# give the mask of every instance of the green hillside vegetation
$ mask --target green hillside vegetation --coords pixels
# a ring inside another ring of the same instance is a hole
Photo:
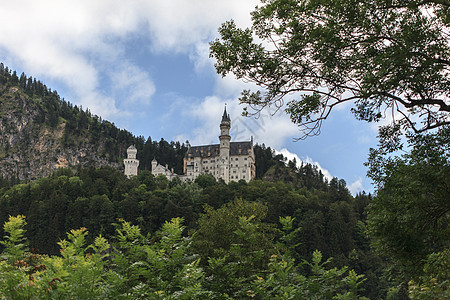
[[[142,136],[136,137],[129,132],[118,128],[112,123],[90,113],[90,111],[69,103],[41,82],[22,73],[19,78],[16,72],[0,63],[0,161],[2,165],[0,175],[14,182],[39,178],[48,175],[60,166],[75,168],[79,165],[98,167],[108,165],[118,169],[123,168],[122,161],[126,156],[126,148],[134,144],[138,150],[139,167],[142,171],[151,169],[151,161],[155,158],[162,164],[167,164],[178,173],[182,173],[183,158],[187,150],[187,145],[177,142],[168,142],[163,139],[154,142],[150,137],[146,139]],[[30,165],[35,161],[37,165]]]
[[[112,123],[93,114],[87,109],[73,105],[60,97],[57,92],[50,89],[40,81],[21,73],[20,78],[16,73],[0,62],[0,116],[1,120],[0,143],[0,163],[9,161],[16,155],[20,156],[21,161],[14,161],[14,170],[8,170],[9,164],[3,166],[0,172],[0,183],[5,180],[15,183],[37,179],[51,174],[59,166],[48,167],[44,166],[57,163],[57,156],[65,151],[71,152],[63,158],[70,160],[70,156],[74,156],[79,152],[93,152],[86,159],[73,164],[69,163],[62,167],[69,167],[75,170],[79,165],[99,167],[104,166],[111,166],[117,169],[123,169],[122,161],[126,156],[126,148],[134,144],[138,151],[137,158],[140,162],[139,170],[151,170],[151,162],[154,158],[161,164],[173,168],[175,173],[183,174],[183,159],[188,148],[188,144],[173,141],[169,142],[162,138],[158,141],[154,141],[151,137],[133,136],[130,132],[118,128]],[[255,145],[256,167],[256,177],[261,179],[270,167],[283,164],[283,155],[274,155],[273,150],[263,145]],[[31,160],[39,162],[34,169],[30,166]],[[35,149],[35,144],[43,146]]]
[[[364,207],[370,202],[371,196],[363,194],[352,197],[345,186],[339,185],[339,180],[333,180],[329,183],[323,182],[323,190],[308,187],[296,188],[290,183],[255,180],[249,183],[243,181],[224,184],[207,175],[199,176],[194,183],[169,182],[164,176],[155,177],[148,171],[142,171],[135,178],[127,179],[121,172],[109,167],[98,168],[79,168],[75,174],[69,169],[58,170],[52,176],[2,189],[0,196],[0,223],[8,222],[9,216],[25,215],[27,220],[25,236],[29,247],[50,255],[57,255],[60,251],[59,243],[71,229],[87,228],[86,244],[95,243],[95,237],[100,235],[108,241],[113,241],[117,233],[117,222],[121,219],[140,228],[143,235],[154,236],[165,223],[175,218],[182,218],[186,227],[183,236],[192,238],[192,251],[199,257],[198,267],[207,270],[213,260],[216,265],[215,276],[224,276],[223,272],[232,272],[220,280],[232,276],[237,282],[208,282],[207,278],[204,284],[225,285],[233,284],[226,288],[229,294],[242,293],[238,286],[257,275],[261,277],[269,271],[272,256],[287,252],[298,273],[312,277],[312,270],[302,264],[302,260],[314,261],[313,252],[319,249],[324,261],[332,257],[326,268],[342,268],[346,266],[365,276],[365,281],[361,283],[361,294],[374,298],[383,294],[385,289],[382,278],[383,262],[370,250],[369,242],[364,233]],[[281,234],[280,218],[292,218],[289,239]],[[238,270],[228,270],[230,265],[242,263],[245,256],[249,265]],[[250,230],[255,237],[250,237],[239,230]],[[235,249],[240,244],[246,249]],[[294,174],[298,174],[298,170],[291,170]],[[249,252],[254,256],[247,258]]]
[[[227,255],[217,259],[210,259],[205,267],[200,267],[198,257],[192,250],[192,237],[184,237],[182,219],[176,218],[164,223],[159,231],[153,235],[143,235],[139,227],[122,220],[116,225],[116,234],[110,241],[99,235],[90,246],[86,242],[87,228],[69,231],[66,239],[60,241],[61,256],[48,256],[28,252],[24,242],[25,216],[9,217],[4,227],[7,234],[3,243],[5,247],[0,264],[0,297],[8,299],[202,299],[240,299],[247,298],[270,299],[363,299],[358,296],[359,287],[363,277],[346,268],[336,269],[329,269],[320,252],[315,251],[311,262],[302,263],[311,270],[311,274],[306,276],[299,274],[287,252],[278,252],[281,247],[272,243],[270,248],[278,254],[272,254],[268,262],[259,265],[259,256],[249,251],[255,239],[260,237],[258,223],[254,223],[252,218],[240,217],[233,235],[243,243],[229,248]],[[280,233],[287,240],[291,230],[291,219],[281,219],[285,230]],[[236,264],[224,264],[229,257],[236,258]],[[251,268],[258,262],[258,269]],[[242,203],[236,206],[249,206]]]
[[[164,176],[154,177],[149,170],[153,158],[181,173],[187,144],[138,137],[66,101],[37,80],[15,72],[0,64],[0,224],[5,224],[0,230],[0,299],[92,299],[96,298],[195,299],[364,299],[442,299],[449,298],[449,237],[448,222],[450,207],[450,129],[447,125],[427,133],[409,133],[405,141],[392,143],[383,136],[395,134],[386,129],[380,132],[379,149],[371,149],[367,164],[369,176],[376,186],[376,196],[362,193],[352,197],[343,179],[327,180],[316,166],[290,161],[263,144],[255,146],[256,179],[248,183],[243,181],[226,184],[207,175],[200,176],[193,182],[168,181]],[[138,175],[129,179],[123,174],[122,163],[126,149],[131,143],[137,147],[140,164]]]

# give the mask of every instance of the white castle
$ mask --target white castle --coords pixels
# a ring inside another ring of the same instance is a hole
[[[245,180],[247,182],[255,178],[255,157],[253,149],[253,138],[249,141],[235,142],[231,142],[230,130],[231,126],[231,119],[225,108],[220,125],[220,129],[219,144],[206,145],[190,147],[185,155],[183,169],[185,175],[179,175],[174,173],[173,169],[169,170],[168,166],[162,166],[154,159],[152,162],[152,173],[154,176],[163,175],[170,179],[177,177],[183,181],[189,180],[193,181],[198,176],[202,174],[210,174],[216,178],[216,180],[222,179],[226,183],[233,181]],[[139,163],[137,160],[136,169],[132,169],[132,164],[127,162],[130,160],[130,154],[127,149],[128,159],[124,160],[125,166],[125,175],[129,176],[127,170],[127,163],[129,164],[128,169],[136,172],[130,175],[137,175],[137,167]],[[133,153],[135,158],[136,152]]]
[[[230,130],[231,126],[231,121],[230,117],[227,113],[225,108],[220,125],[220,129],[219,144],[190,147],[188,150],[184,159],[184,178],[194,180],[198,175],[205,174],[211,174],[217,179],[223,179],[227,184],[231,181],[238,181],[242,179],[248,182],[255,177],[255,157],[253,149],[253,138],[249,141],[235,142],[231,142]]]

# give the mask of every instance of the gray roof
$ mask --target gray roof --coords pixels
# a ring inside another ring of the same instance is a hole
[[[219,151],[219,144],[214,144],[214,145],[194,146],[189,148],[186,154],[186,157],[200,157],[204,158],[209,157],[214,157],[219,156],[220,152]]]
[[[192,157],[200,157],[204,158],[215,157],[219,156],[220,154],[219,144],[213,144],[215,145],[210,145],[198,146],[190,147],[186,155],[187,158]],[[230,156],[243,155],[247,155],[251,153],[252,144],[251,140],[246,142],[230,142]]]
[[[230,155],[234,156],[235,155],[246,155],[251,153],[252,143],[251,141],[246,141],[248,142],[231,142],[230,145]]]
[[[222,123],[227,122],[231,122],[231,120],[229,114],[227,114],[226,110],[226,106],[224,110],[224,112],[222,117],[222,121],[221,121]]]

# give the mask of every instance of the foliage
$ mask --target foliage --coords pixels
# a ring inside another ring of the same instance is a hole
[[[96,236],[100,235],[109,241],[114,241],[118,228],[113,225],[119,218],[139,226],[142,236],[152,235],[155,240],[158,231],[169,219],[181,217],[190,233],[202,228],[209,234],[203,235],[202,230],[194,236],[194,240],[217,240],[194,252],[203,258],[199,264],[205,269],[208,263],[208,256],[220,260],[226,255],[228,260],[236,259],[246,251],[252,252],[258,244],[265,255],[250,263],[266,267],[275,246],[282,248],[278,242],[289,244],[291,255],[298,264],[304,259],[311,260],[313,251],[320,250],[325,260],[335,257],[328,266],[340,268],[347,265],[360,274],[366,274],[366,281],[361,284],[365,290],[362,294],[371,298],[382,297],[386,287],[381,277],[384,264],[371,250],[362,225],[365,219],[364,209],[371,200],[371,195],[361,194],[354,198],[349,194],[344,181],[333,180],[328,183],[320,178],[308,164],[297,168],[278,166],[280,171],[296,178],[295,183],[282,176],[278,182],[256,180],[249,182],[233,182],[229,184],[208,182],[203,188],[196,183],[169,182],[165,177],[155,177],[148,171],[141,172],[135,177],[128,179],[121,173],[111,168],[79,168],[76,173],[62,169],[50,176],[30,183],[12,186],[0,194],[0,222],[7,222],[9,214],[15,215],[20,214],[27,215],[27,230],[24,234],[30,247],[50,255],[60,254],[58,243],[73,228],[89,228],[90,234],[85,236],[85,244],[94,244]],[[280,241],[281,235],[273,226],[286,216],[293,216],[291,241]],[[246,217],[250,229],[256,226],[249,237],[241,236],[235,231],[239,229],[239,217]],[[209,221],[202,227],[200,221],[222,214],[223,220],[215,225]],[[243,203],[241,209],[226,209],[233,205],[233,198]],[[255,246],[249,245],[252,235],[258,240]],[[238,240],[241,248],[230,249]]]
[[[111,247],[107,240],[100,236],[96,237],[93,244],[86,246],[86,239],[87,232],[85,228],[69,231],[68,239],[60,242],[62,256],[49,257],[40,255],[30,254],[28,260],[0,261],[0,298],[12,299],[135,299],[139,298],[154,299],[168,299],[172,298],[187,299],[206,298],[207,293],[201,287],[203,273],[198,264],[188,253],[189,242],[181,236],[183,229],[181,225],[181,219],[176,219],[165,223],[159,235],[159,240],[152,244],[140,234],[140,229],[124,221],[118,229],[117,242],[114,246],[114,251],[110,252]],[[24,221],[18,222],[20,216],[4,224],[23,230]]]
[[[4,232],[7,234],[4,236],[5,240],[0,242],[0,244],[4,246],[4,255],[1,256],[2,259],[6,259],[10,262],[14,262],[20,259],[24,254],[26,250],[26,246],[23,228],[26,224],[24,215],[19,215],[15,217],[9,216],[9,221],[4,224]]]
[[[318,251],[314,252],[312,263],[304,262],[311,267],[313,275],[309,276],[300,275],[292,260],[286,255],[279,259],[277,255],[272,255],[269,263],[260,270],[253,268],[242,273],[246,267],[259,257],[254,251],[243,251],[239,244],[230,248],[230,253],[240,254],[233,264],[224,264],[222,258],[215,259],[211,258],[208,267],[213,274],[215,280],[209,282],[195,254],[190,246],[190,237],[183,236],[182,219],[178,218],[164,224],[154,239],[142,235],[138,226],[122,221],[117,226],[117,232],[112,244],[99,235],[91,245],[86,245],[87,229],[83,228],[72,230],[67,234],[67,240],[60,241],[61,256],[51,256],[23,253],[25,258],[13,261],[0,261],[0,297],[7,299],[194,299],[231,299],[235,298],[282,299],[344,299],[363,299],[358,297],[358,287],[361,283],[362,276],[352,271],[347,272],[347,268],[326,270],[321,260],[323,255]],[[241,216],[235,235],[253,243],[259,228],[250,219]],[[5,227],[23,230],[24,222],[23,216],[13,217],[6,223]],[[221,286],[210,283],[217,282],[234,287],[225,291]],[[241,273],[235,272],[240,269]]]
[[[363,275],[358,275],[352,270],[348,271],[346,267],[339,269],[335,268],[326,270],[325,265],[331,261],[329,260],[322,262],[322,254],[317,250],[313,254],[311,263],[304,261],[303,264],[311,268],[312,275],[306,276],[296,273],[293,261],[287,257],[280,257],[272,255],[268,274],[263,277],[258,275],[254,283],[254,291],[250,291],[262,299],[366,299],[368,298],[358,296],[359,287],[363,281]]]
[[[234,246],[246,247],[248,251],[252,251],[256,249],[269,251],[274,249],[271,243],[270,231],[271,231],[269,224],[261,225],[267,214],[267,206],[257,202],[248,202],[241,199],[236,199],[216,210],[206,205],[204,214],[201,215],[197,222],[198,224],[195,237],[195,249],[205,261],[209,258],[227,256],[228,251]],[[243,236],[239,230],[245,225],[253,226],[249,224],[256,224],[263,227],[253,234],[261,235],[254,237],[254,241],[250,241],[248,236]]]
[[[417,279],[422,273],[427,256],[435,252],[441,251],[447,247],[450,238],[448,228],[450,205],[448,198],[450,191],[450,128],[444,127],[437,132],[419,136],[411,136],[408,142],[411,146],[411,152],[398,157],[384,155],[380,149],[372,151],[369,159],[370,169],[369,174],[378,186],[377,195],[369,206],[368,227],[370,233],[378,250],[387,255],[396,262],[403,272],[406,280],[410,278]]]
[[[413,299],[450,299],[450,293],[449,287],[450,281],[450,249],[448,248],[440,252],[430,254],[426,260],[424,267],[424,275],[420,278],[418,282],[412,281],[409,282],[409,296]]]
[[[248,106],[244,110],[244,115],[257,113],[266,106],[274,106],[277,110],[283,107],[293,122],[299,125],[304,137],[319,134],[322,122],[327,118],[335,106],[348,102],[354,102],[352,110],[357,119],[373,122],[384,118],[395,117],[390,130],[404,129],[419,132],[449,124],[450,107],[448,103],[450,79],[448,2],[436,0],[429,1],[377,0],[366,1],[342,0],[331,1],[277,0],[263,0],[261,5],[252,12],[253,27],[245,29],[238,28],[233,21],[226,22],[219,28],[220,38],[210,43],[210,53],[216,60],[216,71],[223,76],[230,73],[240,78],[258,85],[263,91],[243,91],[240,101]]]
[[[448,199],[450,192],[450,130],[449,126],[443,126],[439,130],[425,134],[408,135],[407,143],[409,152],[396,156],[392,155],[392,151],[399,150],[395,145],[383,144],[383,138],[378,149],[371,149],[368,162],[369,170],[368,174],[377,186],[377,194],[368,207],[367,229],[377,250],[388,258],[390,267],[388,274],[396,286],[390,290],[393,298],[406,297],[409,283],[409,296],[416,299],[446,298],[448,281],[448,266],[445,261],[448,260],[448,250],[450,238],[448,228],[450,205]]]
[[[245,298],[245,292],[251,285],[255,273],[263,273],[266,269],[270,255],[277,251],[273,239],[274,230],[270,225],[262,223],[267,213],[267,206],[257,202],[248,202],[241,199],[237,199],[216,210],[205,206],[205,213],[198,219],[198,227],[194,236],[194,250],[199,253],[207,275],[205,285],[219,294],[225,294],[235,298]]]

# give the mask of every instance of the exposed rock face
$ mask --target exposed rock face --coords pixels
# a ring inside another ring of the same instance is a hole
[[[35,97],[31,98],[16,87],[0,86],[0,175],[7,178],[16,178],[22,180],[31,180],[46,176],[56,169],[61,167],[92,166],[96,167],[105,166],[111,166],[118,169],[122,168],[122,164],[109,160],[102,150],[105,144],[100,137],[94,145],[89,142],[89,137],[81,138],[77,137],[76,142],[69,146],[64,146],[63,139],[65,133],[66,121],[60,117],[55,126],[50,126],[40,120],[45,113],[42,107],[42,101]]]

